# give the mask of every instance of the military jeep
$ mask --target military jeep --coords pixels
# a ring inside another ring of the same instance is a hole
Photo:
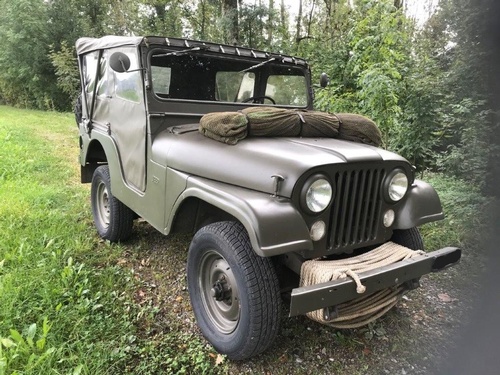
[[[204,114],[216,112],[237,112],[250,107],[273,107],[305,111],[312,110],[314,93],[308,63],[300,58],[242,47],[175,38],[106,36],[102,38],[81,38],[76,43],[81,82],[81,94],[76,113],[79,135],[81,183],[91,183],[91,207],[96,228],[101,237],[112,242],[124,241],[131,235],[134,220],[141,217],[164,235],[183,232],[194,234],[187,256],[187,282],[194,315],[203,334],[216,350],[232,359],[246,359],[268,349],[279,331],[282,301],[287,301],[290,317],[322,309],[326,323],[336,315],[337,307],[361,297],[355,280],[347,277],[306,286],[300,284],[301,271],[306,260],[348,260],[390,242],[415,250],[424,248],[417,226],[444,218],[438,195],[430,185],[415,178],[414,168],[404,158],[386,150],[361,143],[325,137],[248,137],[231,146],[208,138],[197,129]],[[367,295],[396,287],[407,290],[417,287],[420,276],[456,263],[461,256],[458,248],[444,248],[359,274],[359,282],[364,284]]]

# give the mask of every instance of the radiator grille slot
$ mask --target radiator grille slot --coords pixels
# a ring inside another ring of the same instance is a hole
[[[338,172],[335,177],[336,190],[332,213],[330,232],[330,247],[334,249],[344,247],[361,244],[375,239],[377,234],[380,222],[380,212],[382,203],[380,199],[380,188],[384,172],[385,171],[381,168],[355,170]]]

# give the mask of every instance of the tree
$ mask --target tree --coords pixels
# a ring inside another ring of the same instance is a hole
[[[182,23],[183,15],[182,1],[178,0],[144,0],[142,6],[144,15],[142,19],[142,31],[138,34],[143,34],[164,35],[174,37],[182,37],[184,32]]]
[[[407,66],[407,60],[410,55],[409,42],[409,32],[406,28],[405,18],[401,11],[395,11],[391,1],[366,1],[358,3],[353,13],[355,21],[351,29],[344,33],[341,40],[347,44],[347,48],[340,46],[342,62],[334,67],[341,79],[335,79],[330,90],[320,93],[319,98],[320,107],[325,110],[334,111],[341,111],[360,112],[373,118],[379,125],[383,134],[384,145],[398,148],[388,142],[396,131],[402,111],[400,100],[403,91],[403,74]],[[344,11],[348,11],[347,4]],[[328,18],[333,15],[327,13]],[[339,30],[334,31],[339,34]]]
[[[8,0],[1,0],[0,27],[0,90],[1,96],[7,103],[25,107],[34,107],[47,109],[65,107],[60,104],[61,96],[53,79],[54,71],[47,57],[51,41],[47,26],[48,22],[47,5],[38,0],[21,0],[13,2]]]
[[[441,170],[473,182],[480,187],[484,187],[493,160],[498,160],[499,154],[498,146],[490,142],[490,136],[499,130],[493,109],[496,105],[488,94],[491,70],[484,68],[484,63],[490,61],[494,48],[488,48],[482,37],[488,34],[486,28],[487,23],[477,22],[478,19],[487,19],[489,10],[487,7],[479,7],[466,0],[442,0],[440,9],[429,22],[422,36],[431,47],[432,57],[439,75],[439,90],[442,94],[440,105],[441,138],[437,148],[439,152],[437,163]]]

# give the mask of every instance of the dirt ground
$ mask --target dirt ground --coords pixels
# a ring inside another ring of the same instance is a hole
[[[288,318],[284,307],[281,331],[274,345],[264,354],[244,362],[225,361],[221,372],[249,374],[412,374],[445,374],[462,339],[461,333],[467,331],[480,282],[483,272],[484,259],[481,252],[463,249],[462,261],[457,265],[438,273],[425,276],[421,280],[421,288],[408,293],[398,305],[382,318],[367,327],[348,330],[339,330],[324,326],[303,317]],[[127,253],[122,261],[124,266],[133,268],[137,279],[141,286],[136,294],[137,303],[153,303],[161,310],[155,319],[153,332],[175,328],[187,334],[194,332],[201,336],[191,311],[186,283],[185,261],[190,236],[178,236],[164,237],[146,223],[140,221],[136,226],[136,235],[127,245]]]

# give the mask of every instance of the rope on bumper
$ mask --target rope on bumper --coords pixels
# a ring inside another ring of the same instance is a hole
[[[356,283],[356,290],[359,295],[365,293],[366,288],[361,282],[358,273],[369,271],[426,253],[420,250],[412,250],[392,242],[388,242],[373,250],[358,256],[337,260],[312,260],[302,263],[300,283],[301,287],[349,277]],[[395,305],[402,295],[405,289],[401,285],[393,288],[387,288],[336,306],[336,317],[326,320],[324,316],[324,308],[307,313],[308,317],[320,323],[339,328],[356,328],[367,324],[381,317]]]

